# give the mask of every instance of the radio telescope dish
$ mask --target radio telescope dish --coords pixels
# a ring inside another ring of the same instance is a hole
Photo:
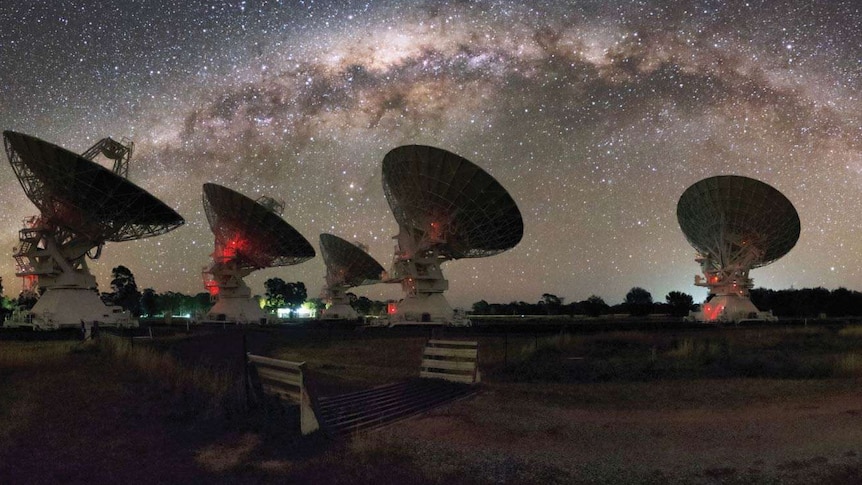
[[[382,170],[384,193],[399,227],[391,282],[401,282],[406,295],[397,308],[395,318],[452,323],[453,311],[442,295],[449,285],[440,271],[440,264],[448,260],[491,256],[512,248],[519,243],[523,235],[523,221],[518,207],[507,191],[489,174],[468,160],[445,150],[429,146],[409,145],[395,148],[384,157]]]
[[[137,324],[127,313],[118,308],[106,307],[95,293],[96,283],[83,257],[95,248],[92,259],[98,258],[104,243],[134,240],[164,234],[182,225],[185,221],[178,213],[147,192],[118,174],[94,162],[92,158],[99,153],[114,154],[123,159],[124,171],[131,154],[131,143],[127,146],[108,138],[99,141],[82,156],[35,137],[11,131],[4,131],[4,143],[8,159],[25,193],[40,211],[40,215],[28,219],[19,234],[19,243],[14,254],[17,264],[16,274],[34,286],[36,278],[45,291],[29,315],[27,324],[40,328],[56,328],[98,322],[103,325],[126,326]]]
[[[158,199],[126,179],[85,157],[34,137],[10,131],[4,131],[4,139],[7,155],[14,171],[25,193],[40,211],[43,219],[48,219],[65,230],[98,242],[112,241],[117,242],[139,239],[164,234],[182,225],[184,221],[182,217]]]
[[[677,207],[677,216],[680,226],[688,241],[698,252],[697,260],[700,264],[705,278],[695,277],[695,284],[709,288],[710,298],[697,318],[706,321],[736,321],[754,319],[774,319],[770,313],[759,312],[749,299],[749,290],[754,286],[749,274],[750,269],[767,265],[787,254],[795,245],[800,235],[800,219],[791,202],[776,189],[760,181],[742,176],[724,175],[704,179],[689,187],[680,197]]]
[[[203,187],[203,203],[208,221],[215,238],[215,249],[212,263],[204,269],[205,286],[216,303],[207,314],[208,320],[242,323],[266,323],[267,317],[256,301],[250,299],[251,291],[242,279],[254,271],[265,268],[295,265],[313,258],[315,254],[313,247],[302,235],[279,216],[284,204],[268,197],[262,197],[256,201],[226,187],[212,183],[206,183]]]
[[[329,300],[330,306],[320,315],[324,319],[338,319],[353,320],[359,317],[357,313],[350,305],[345,291],[349,288],[377,283],[381,281],[384,268],[362,248],[339,237],[325,233],[320,235],[320,249],[326,268],[326,285],[323,292],[325,300]]]

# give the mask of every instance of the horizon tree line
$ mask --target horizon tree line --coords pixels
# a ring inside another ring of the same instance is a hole
[[[477,315],[580,315],[595,317],[607,314],[628,314],[634,316],[663,314],[681,318],[697,308],[691,295],[678,291],[668,292],[663,301],[654,301],[650,292],[637,286],[630,289],[622,302],[611,305],[595,294],[581,301],[564,303],[565,298],[549,293],[543,293],[537,302],[513,301],[506,303],[490,303],[483,299],[472,304],[470,313]],[[764,288],[755,288],[750,291],[750,299],[761,311],[772,311],[776,316],[800,318],[862,316],[862,292],[841,287],[833,290],[818,287],[812,288],[775,290]],[[190,295],[172,291],[157,293],[152,288],[138,289],[133,272],[121,264],[111,271],[111,291],[99,293],[103,303],[122,307],[136,317],[151,317],[169,312],[174,315],[204,313],[213,305],[208,291]],[[277,277],[266,280],[264,284],[265,294],[253,296],[268,313],[286,307],[294,311],[307,302],[319,312],[326,304],[319,298],[309,298],[304,282],[287,282]],[[351,306],[361,315],[385,315],[388,303],[352,293],[347,293]],[[0,313],[4,319],[17,307],[32,309],[44,289],[40,287],[36,294],[23,292],[13,299],[3,296],[0,300]],[[3,292],[2,277],[0,279],[0,296]]]
[[[627,314],[633,316],[644,316],[652,314],[662,314],[678,317],[686,316],[700,305],[695,304],[691,295],[678,291],[671,291],[665,297],[664,302],[654,301],[652,295],[646,290],[640,287],[633,287],[626,295],[624,301],[610,306],[603,298],[593,294],[584,300],[563,304],[564,299],[552,294],[546,293],[535,303],[520,301],[512,301],[508,303],[489,303],[485,300],[476,301],[471,308],[473,315],[582,315],[593,317],[609,314]],[[755,288],[750,291],[751,301],[762,311],[772,311],[776,316],[805,318],[862,316],[862,292],[841,287],[831,290],[820,287],[812,288],[775,290],[763,288]]]

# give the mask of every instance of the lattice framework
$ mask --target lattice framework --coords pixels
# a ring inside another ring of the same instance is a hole
[[[94,242],[94,246],[107,241],[119,242],[155,236],[169,232],[183,224],[184,220],[178,213],[144,190],[108,169],[82,156],[35,137],[5,130],[4,135],[5,149],[11,165],[25,193],[41,212],[41,217],[58,227],[57,238],[61,241],[77,237],[84,237]]]

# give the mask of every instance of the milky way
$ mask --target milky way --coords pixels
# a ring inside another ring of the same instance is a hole
[[[104,2],[61,1],[6,7],[0,12],[0,127],[34,135],[79,152],[104,136],[133,138],[137,146],[129,178],[181,212],[188,225],[162,237],[107,245],[100,260],[90,265],[104,288],[111,268],[122,263],[132,269],[140,286],[191,293],[204,291],[200,275],[214,244],[201,204],[201,184],[214,181],[254,197],[269,195],[285,200],[284,218],[316,246],[321,231],[364,243],[385,267],[391,260],[397,226],[383,196],[380,168],[383,155],[400,144],[430,144],[458,153],[484,168],[509,190],[525,218],[525,237],[516,248],[491,258],[458,260],[444,264],[452,303],[534,301],[548,291],[575,302],[596,293],[614,304],[633,286],[645,287],[660,301],[671,289],[705,297],[692,283],[698,264],[675,219],[676,202],[687,186],[709,175],[736,174],[757,178],[781,190],[798,209],[803,229],[797,246],[776,264],[752,272],[756,285],[774,288],[823,286],[862,289],[862,237],[858,215],[862,213],[862,15],[858,2],[706,2],[348,2],[184,2],[115,0]],[[7,295],[18,295],[12,251],[23,218],[35,213],[8,165],[0,171],[0,239],[9,252],[0,269]],[[315,295],[326,273],[320,257],[300,265],[259,271],[247,279],[255,292],[269,276],[304,282]],[[398,296],[397,288],[379,285],[358,290],[374,299]]]

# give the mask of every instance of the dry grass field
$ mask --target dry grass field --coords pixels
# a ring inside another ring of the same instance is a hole
[[[483,382],[480,394],[377,431],[334,442],[322,436],[299,437],[293,413],[247,407],[241,378],[243,333],[235,329],[195,329],[192,335],[156,327],[156,340],[131,344],[128,339],[104,337],[97,343],[54,341],[29,342],[6,337],[0,343],[0,477],[7,483],[592,483],[862,483],[862,328],[841,325],[829,327],[764,328],[535,334],[475,332],[463,336],[479,340]],[[245,331],[248,350],[275,357],[305,361],[320,394],[331,395],[415,376],[427,331],[252,329]]]

